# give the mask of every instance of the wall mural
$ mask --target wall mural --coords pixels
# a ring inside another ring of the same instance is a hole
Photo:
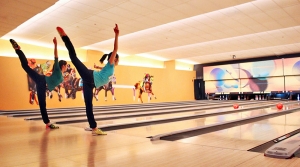
[[[82,91],[83,85],[82,79],[76,76],[76,70],[75,68],[71,68],[71,65],[69,64],[67,64],[67,69],[64,73],[64,81],[59,85],[64,88],[65,92],[65,98],[77,99],[76,98],[76,92],[78,91]]]
[[[300,58],[291,58],[287,59],[280,59],[263,61],[251,62],[235,64],[216,66],[203,67],[205,86],[205,92],[208,93],[236,92],[245,92],[268,91],[279,91],[296,90],[300,90],[300,81]],[[286,77],[291,74],[294,77]],[[289,82],[286,81],[289,80]]]
[[[61,102],[63,97],[60,92],[61,87],[62,88],[64,89],[65,97],[67,99],[76,99],[76,94],[78,91],[82,91],[83,85],[82,79],[76,76],[76,69],[72,68],[70,64],[67,64],[67,69],[64,73],[63,75],[64,79],[62,83],[55,88],[54,91],[57,92],[59,101]],[[46,62],[42,64],[38,64],[35,59],[28,59],[28,63],[29,67],[35,70],[39,74],[48,76],[52,74],[51,62],[50,61],[46,61]],[[117,100],[114,96],[114,90],[113,83],[116,84],[116,76],[114,75],[110,77],[110,81],[109,83],[98,88],[96,90],[96,87],[94,93],[94,97],[98,102],[98,94],[102,89],[105,90],[105,100],[107,100],[107,93],[109,90],[112,94],[113,98],[113,100]],[[30,91],[29,96],[29,103],[32,104],[36,103],[38,105],[36,86],[35,82],[27,75],[28,85],[28,90]],[[52,99],[53,95],[53,93],[48,90],[44,94],[51,99]],[[83,99],[83,94],[82,97]]]
[[[204,80],[206,81],[205,85],[205,89],[214,92],[226,92],[237,91],[235,90],[239,88],[240,83],[239,82],[239,68],[238,64],[233,64],[229,65],[213,66],[208,67],[204,67],[203,72],[204,70]]]
[[[263,78],[254,78],[244,79],[240,79],[241,83],[242,86],[243,84],[243,87],[241,87],[240,92],[253,92],[272,91],[284,91],[284,77],[267,77]]]
[[[213,66],[205,67],[203,68],[204,74],[204,79],[205,81],[212,80],[221,80],[234,79],[238,79],[239,77],[239,68],[238,64],[231,64],[233,65],[229,65]]]
[[[139,92],[138,99],[141,103],[143,103],[142,96],[143,93],[148,93],[148,101],[150,101],[153,95],[156,100],[156,97],[153,92],[152,89],[153,82],[154,78],[155,77],[151,75],[147,73],[146,72],[145,76],[144,76],[142,81],[137,81],[139,82],[135,83],[134,88]],[[135,96],[135,90],[134,92],[134,98]]]
[[[76,78],[76,73],[75,69],[70,67],[70,64],[67,65],[67,71],[63,73],[64,81],[53,90],[57,93],[59,101],[61,102],[62,98],[62,96],[59,89],[64,88],[65,90],[66,98],[68,98],[72,97],[73,99],[76,98],[76,92],[73,90],[78,88],[79,83],[80,79]],[[44,62],[46,63],[40,64],[36,63],[36,59],[28,59],[28,63],[29,67],[33,69],[38,73],[42,75],[49,76],[52,74],[51,62],[49,61]],[[29,91],[30,91],[30,97],[29,102],[30,104],[34,104],[34,102],[38,105],[36,86],[35,82],[27,75]],[[53,95],[53,93],[48,90],[44,94],[51,99],[52,99]]]
[[[94,98],[95,98],[97,102],[99,100],[98,97],[99,92],[102,90],[106,91],[105,92],[105,101],[107,101],[107,92],[110,91],[112,95],[112,100],[116,100],[115,96],[114,95],[114,91],[115,87],[114,89],[113,84],[116,84],[116,77],[114,73],[113,76],[112,75],[109,79],[109,83],[108,83],[104,85],[99,87],[100,88],[95,88],[94,94]]]
[[[41,64],[37,64],[35,59],[28,59],[27,58],[29,67],[33,69],[38,73],[42,75],[44,75],[48,76],[52,74],[52,69],[50,69],[51,65],[51,62],[49,61],[44,62],[46,63]],[[29,102],[30,104],[34,104],[34,102],[38,105],[37,95],[36,86],[35,82],[27,75],[28,84],[28,88],[30,92],[29,95]],[[60,93],[60,85],[56,87],[55,87],[54,91],[57,92],[59,99],[60,102],[62,97]],[[45,93],[51,98],[53,97],[52,92],[51,93],[48,89]]]
[[[220,81],[205,81],[205,89],[206,93],[224,92],[239,92],[240,88],[240,80],[222,80],[222,82]]]
[[[266,77],[283,76],[283,64],[281,59],[277,59],[275,60],[271,60],[254,62],[240,63],[239,65],[239,69],[243,71],[240,71],[240,78],[262,78]]]
[[[291,58],[289,59],[284,59],[284,75],[286,76],[285,79],[285,85],[286,91],[300,91],[300,58]]]

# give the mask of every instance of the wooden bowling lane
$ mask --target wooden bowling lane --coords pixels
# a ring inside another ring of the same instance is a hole
[[[131,112],[144,111],[148,109],[149,111],[153,111],[163,109],[185,108],[194,106],[198,106],[198,107],[203,105],[212,104],[218,105],[219,104],[214,101],[203,101],[199,102],[193,101],[188,101],[185,103],[170,103],[158,103],[134,105],[124,105],[100,106],[94,107],[94,115],[117,113],[127,112]],[[49,117],[54,118],[65,118],[83,116],[85,115],[85,108],[59,108],[57,109],[49,109],[48,113]],[[32,113],[26,113],[20,112],[12,114],[7,115],[9,116],[16,117],[25,117],[26,120],[36,120],[41,119],[41,116],[39,111]],[[223,104],[229,104],[230,102],[226,101],[228,102],[223,102]]]
[[[300,112],[293,113],[282,116],[272,118],[252,123],[238,126],[210,133],[192,137],[179,140],[176,142],[191,143],[201,145],[226,148],[242,150],[248,150],[252,148],[274,139],[283,135],[290,132],[300,128]]]
[[[97,111],[119,110],[123,110],[125,106],[128,109],[137,109],[141,108],[142,105],[144,109],[145,108],[152,108],[153,106],[158,107],[162,107],[181,106],[190,106],[205,103],[202,101],[187,101],[183,102],[172,102],[152,103],[136,104],[120,105],[100,106],[94,106],[94,110]],[[5,115],[16,117],[34,116],[38,116],[41,114],[40,113],[39,109],[36,109],[32,110],[22,110],[4,111],[0,111],[0,114]],[[63,113],[71,114],[80,113],[83,111],[85,111],[85,107],[74,107],[72,108],[53,108],[47,109],[47,111],[49,115],[60,114],[65,114]]]
[[[117,119],[127,117],[154,116],[152,115],[159,114],[164,114],[176,112],[186,112],[198,110],[216,108],[232,106],[232,103],[228,102],[224,103],[226,104],[221,103],[217,104],[209,104],[209,103],[194,105],[170,107],[169,106],[163,107],[157,107],[153,106],[153,108],[145,108],[141,107],[137,109],[127,109],[125,104],[122,110],[115,111],[108,108],[108,110],[99,112],[98,110],[94,111],[94,115],[97,122],[98,121],[112,119]],[[53,114],[49,115],[49,117],[52,121],[57,123],[60,124],[64,124],[80,122],[86,122],[86,116],[85,112],[83,112],[79,114],[61,114],[57,115]],[[34,117],[27,117],[24,119],[29,120],[40,120],[42,116],[38,116]],[[255,103],[253,102],[241,102],[241,104],[248,105]],[[268,104],[271,102],[265,102],[264,103]]]
[[[165,105],[163,106],[160,104],[152,104],[151,106],[147,106],[141,105],[137,107],[133,108],[131,106],[125,105],[124,105],[120,108],[116,108],[109,106],[105,106],[107,107],[103,108],[100,110],[96,108],[93,111],[94,115],[104,115],[102,114],[108,115],[115,114],[130,113],[134,113],[148,111],[164,110],[168,110],[176,108],[176,109],[183,108],[197,107],[207,105],[206,103],[196,103],[192,104],[188,103],[188,104],[169,105]],[[52,118],[56,118],[71,117],[85,116],[85,109],[80,112],[81,113],[71,114],[68,113],[66,114],[61,113],[57,114],[50,113],[52,114],[50,114]],[[31,119],[35,119],[35,117],[30,117]],[[212,103],[213,104],[217,105],[218,104]]]
[[[142,105],[144,109],[145,108],[150,108],[154,106],[157,107],[161,106],[162,107],[183,106],[196,105],[201,104],[199,105],[206,103],[203,101],[198,101],[194,100],[192,101],[171,102],[152,103],[134,104],[119,105],[101,106],[94,106],[94,110],[97,111],[104,111],[117,110],[121,110],[125,107],[128,109],[137,109],[141,108]],[[16,110],[0,111],[0,115],[6,115],[14,117],[39,116],[40,116],[40,112],[39,109],[32,109],[28,110]],[[57,114],[66,114],[70,115],[78,113],[81,113],[85,111],[85,107],[73,107],[71,108],[51,108],[47,109],[48,115]],[[215,101],[211,101],[208,103],[218,103]]]
[[[98,126],[105,125],[109,125],[127,123],[137,122],[136,123],[143,121],[147,121],[171,118],[182,117],[189,116],[193,116],[203,114],[211,114],[213,113],[222,114],[222,112],[234,111],[232,110],[235,110],[231,107],[222,107],[220,108],[210,109],[196,110],[189,112],[183,112],[173,113],[175,112],[164,114],[158,113],[157,115],[143,116],[139,116],[137,112],[137,116],[132,117],[128,118],[111,119],[109,120],[97,121],[98,125]],[[88,127],[88,124],[86,123],[71,123],[67,125],[78,127]],[[256,106],[260,106],[262,104],[258,105],[256,102],[255,104],[247,105],[242,105],[241,108],[246,109],[250,107],[255,108]],[[273,103],[266,103],[266,105],[276,105]],[[104,118],[107,116],[101,116]],[[240,103],[243,104],[248,104],[246,103]],[[113,114],[109,116],[114,116]],[[102,117],[98,117],[96,118],[100,118]],[[125,115],[128,116],[128,114]]]
[[[259,109],[250,111],[246,111],[237,113],[229,114],[222,115],[222,114],[215,116],[189,120],[184,121],[180,121],[169,123],[159,124],[155,124],[144,126],[139,127],[122,129],[109,131],[110,132],[121,134],[131,135],[135,136],[146,137],[154,136],[159,134],[170,133],[174,131],[176,131],[193,128],[196,127],[202,127],[213,124],[218,123],[240,119],[256,116],[263,114],[275,112],[279,112],[277,108],[275,107],[276,105],[274,103],[274,107],[271,107],[263,109]],[[295,107],[299,107],[297,103],[293,105],[287,105],[290,107],[294,106]],[[105,130],[105,126],[97,126],[99,127]]]

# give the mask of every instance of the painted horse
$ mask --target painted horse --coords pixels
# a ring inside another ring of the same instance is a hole
[[[65,92],[66,98],[70,98],[75,99],[76,97],[76,92],[78,91],[82,91],[83,87],[82,83],[82,79],[81,78],[77,78],[76,75],[75,69],[71,69],[70,73],[67,73],[65,74],[63,84],[62,84],[65,90]]]
[[[42,64],[36,64],[36,60],[34,59],[28,59],[28,66],[34,70],[36,72],[41,75],[50,76],[52,75],[52,70],[54,69],[49,70],[51,65],[52,64],[48,61],[45,62],[47,63]],[[29,103],[32,104],[33,104],[35,101],[37,105],[39,104],[37,98],[37,94],[36,85],[34,81],[27,75],[28,77],[28,82],[30,94],[29,95]],[[60,94],[60,85],[57,85],[59,86],[55,87],[54,91],[58,93],[58,97],[60,102],[62,97]],[[46,93],[46,95],[50,97],[51,100],[53,96],[52,93],[52,92],[47,89],[45,93]]]
[[[112,86],[114,82],[115,85],[116,83],[116,79],[115,75],[114,75],[110,77],[110,79],[109,83],[105,84],[106,85],[100,86],[101,87],[95,89],[94,93],[94,97],[96,100],[97,102],[98,100],[98,94],[102,89],[105,90],[105,101],[107,101],[107,92],[110,91],[112,95],[112,99],[115,100],[117,99],[114,96],[114,87]]]
[[[152,83],[148,81],[142,82],[141,81],[137,82],[134,86],[136,91],[137,89],[139,92],[138,100],[142,101],[140,102],[143,103],[142,96],[143,93],[148,93],[148,101],[152,100],[151,99],[151,95],[153,95],[155,98],[156,100],[156,97],[153,92],[152,89]]]

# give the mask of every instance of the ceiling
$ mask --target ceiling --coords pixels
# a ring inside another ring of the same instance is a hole
[[[52,38],[57,35],[56,26],[63,27],[76,48],[90,49],[108,52],[112,51],[114,34],[113,29],[116,22],[119,26],[120,31],[119,42],[119,56],[134,55],[147,57],[164,61],[173,60],[198,64],[232,60],[234,54],[237,59],[244,59],[296,53],[300,53],[300,0],[58,0],[0,0],[0,38],[6,40],[12,38],[17,41],[36,45],[52,47]],[[62,42],[58,42],[63,47]]]

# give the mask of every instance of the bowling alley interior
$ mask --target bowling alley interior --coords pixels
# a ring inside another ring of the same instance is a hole
[[[192,0],[139,1],[125,0],[48,0],[32,1],[18,0],[14,1],[2,0],[0,4],[0,68],[1,91],[0,98],[0,165],[7,167],[54,167],[58,166],[83,167],[111,166],[166,167],[188,166],[192,167],[213,166],[243,167],[264,166],[299,166],[300,160],[300,0],[212,0],[208,1]],[[84,73],[73,59],[74,55],[56,27],[61,27],[73,45],[78,59],[87,71],[104,75],[109,59],[101,63],[100,58],[116,51],[119,63],[113,65],[113,74],[106,78],[106,85],[95,87],[97,76]],[[64,70],[58,71],[61,81],[51,91],[49,79],[55,71],[59,60],[65,60]],[[86,85],[94,85],[92,94],[86,93]],[[96,129],[91,124],[91,113],[96,123]],[[92,102],[92,114],[88,106],[90,98]],[[45,112],[50,122],[45,124]],[[89,77],[93,77],[93,83],[85,79]],[[45,86],[47,91],[41,91],[41,85]],[[30,76],[39,76],[40,81]],[[46,111],[43,107],[45,97]],[[20,50],[27,57],[20,55]]]

